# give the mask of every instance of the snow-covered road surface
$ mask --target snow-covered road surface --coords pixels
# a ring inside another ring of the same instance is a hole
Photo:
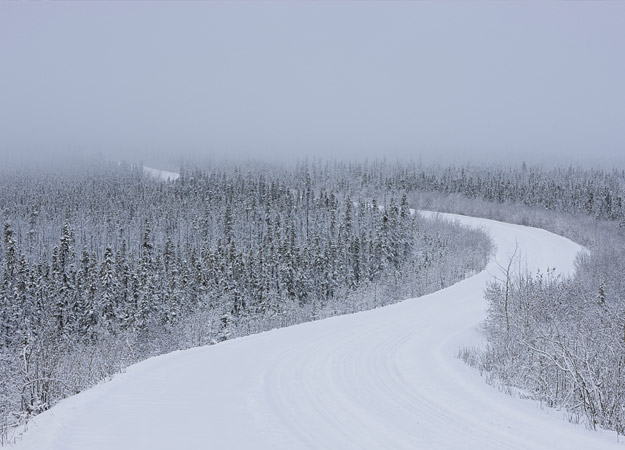
[[[579,245],[542,230],[462,216],[452,216],[464,224],[486,228],[498,248],[486,271],[442,291],[376,310],[296,326],[154,358],[137,364],[107,383],[70,398],[34,419],[18,448],[44,450],[153,449],[251,449],[255,450],[300,449],[482,449],[623,449],[612,432],[591,432],[562,420],[563,412],[542,409],[534,402],[512,398],[487,385],[478,373],[456,358],[459,347],[482,342],[477,326],[485,316],[484,287],[499,271],[496,260],[504,264],[518,242],[523,262],[530,270],[553,268],[565,273],[571,272]]]

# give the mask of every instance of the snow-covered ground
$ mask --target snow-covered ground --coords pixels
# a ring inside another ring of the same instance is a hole
[[[166,171],[154,168],[143,166],[143,170],[145,174],[158,178],[164,181],[174,181],[180,177],[179,173]]]
[[[138,449],[342,449],[525,449],[623,449],[612,432],[592,432],[563,420],[563,412],[541,409],[536,402],[512,398],[487,385],[478,373],[456,358],[460,346],[481,345],[478,323],[485,317],[486,306],[482,296],[485,283],[500,273],[496,262],[505,263],[518,243],[522,264],[531,270],[553,268],[564,273],[570,272],[579,246],[568,240],[538,229],[461,216],[451,216],[466,225],[484,227],[493,237],[498,252],[484,272],[436,293],[372,311],[310,323],[153,358],[131,367],[109,382],[68,399],[33,420],[18,449],[57,450]]]

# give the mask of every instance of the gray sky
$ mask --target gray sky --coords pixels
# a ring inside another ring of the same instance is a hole
[[[566,162],[608,160],[625,155],[625,2],[454,3],[368,2],[316,3],[114,2],[0,3],[0,153],[11,155],[40,152],[59,154],[76,151],[122,157],[133,155],[149,159],[158,154],[245,155],[280,157],[288,155],[420,157],[448,160],[491,157],[499,161],[544,158]]]

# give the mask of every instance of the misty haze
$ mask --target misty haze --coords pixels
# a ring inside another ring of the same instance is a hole
[[[618,2],[250,2],[149,1],[143,2],[0,2],[0,447],[23,449],[439,449],[624,449],[625,419],[625,83],[625,4]]]

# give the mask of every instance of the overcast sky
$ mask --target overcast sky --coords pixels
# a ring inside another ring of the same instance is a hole
[[[625,155],[625,2],[452,3],[396,2],[258,2],[217,3],[216,2],[122,2],[0,3],[0,153],[11,155],[38,152],[58,154],[74,151],[124,157],[172,154],[283,156],[291,155],[411,157],[415,158],[523,160],[606,161]]]

